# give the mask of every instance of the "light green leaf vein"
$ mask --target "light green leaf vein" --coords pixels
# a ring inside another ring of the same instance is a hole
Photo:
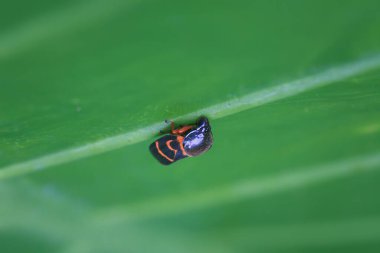
[[[201,115],[206,115],[213,119],[217,119],[278,100],[289,97],[317,88],[332,84],[334,83],[380,67],[380,54],[375,55],[328,69],[320,73],[304,78],[281,84],[262,90],[250,93],[250,94],[208,107],[192,113],[178,117],[176,120],[182,119],[183,120],[192,119]],[[23,175],[31,172],[49,168],[83,158],[92,156],[129,145],[140,142],[152,137],[165,126],[163,122],[159,122],[146,127],[115,136],[99,140],[95,142],[54,153],[31,160],[7,166],[0,169],[0,180]]]
[[[132,205],[123,205],[111,207],[98,211],[93,218],[94,222],[99,222],[104,225],[116,224],[164,216],[190,211],[202,209],[210,207],[264,196],[292,189],[306,187],[327,181],[367,171],[376,170],[380,169],[380,152],[374,153],[343,160],[306,168],[301,168],[289,170],[281,174],[267,176],[266,178],[254,178],[235,182],[224,186],[198,192],[192,192],[191,195],[181,195],[155,199],[146,201]]]

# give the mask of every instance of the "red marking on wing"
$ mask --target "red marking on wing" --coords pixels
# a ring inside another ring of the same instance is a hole
[[[168,140],[166,143],[166,145],[168,148],[174,152],[174,158],[177,153],[177,150],[173,148],[170,144],[173,140]]]
[[[174,160],[165,155],[161,150],[160,150],[158,141],[156,141],[156,147],[159,154],[166,159],[171,162],[175,161]]]
[[[177,136],[177,141],[179,142],[180,148],[183,154],[183,155],[187,156],[191,156],[188,154],[187,154],[184,148],[183,143],[184,137],[180,136]]]

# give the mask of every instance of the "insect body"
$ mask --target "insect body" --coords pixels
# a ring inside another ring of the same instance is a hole
[[[165,135],[158,139],[150,145],[150,150],[153,155],[160,163],[164,165],[168,165],[174,162],[187,157],[197,156],[205,152],[210,149],[213,143],[213,138],[210,125],[208,120],[205,116],[200,117],[195,125],[187,125],[177,129],[176,130],[174,126],[174,122],[171,123],[171,133]]]

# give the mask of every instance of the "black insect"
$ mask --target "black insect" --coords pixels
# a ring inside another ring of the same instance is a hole
[[[179,128],[175,129],[174,122],[171,122],[171,133],[163,136],[158,139],[150,145],[150,150],[153,155],[160,163],[164,165],[168,165],[179,160],[187,157],[191,157],[200,155],[210,149],[213,143],[213,136],[211,131],[211,127],[209,121],[206,117],[202,116],[198,120],[196,124],[183,126]]]

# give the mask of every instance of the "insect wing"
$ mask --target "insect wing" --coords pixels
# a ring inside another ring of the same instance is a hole
[[[183,154],[181,147],[182,143],[179,142],[178,136],[168,134],[170,135],[167,135],[163,136],[151,144],[149,148],[152,154],[160,163],[164,165],[168,165],[178,160],[179,160],[189,156]]]

